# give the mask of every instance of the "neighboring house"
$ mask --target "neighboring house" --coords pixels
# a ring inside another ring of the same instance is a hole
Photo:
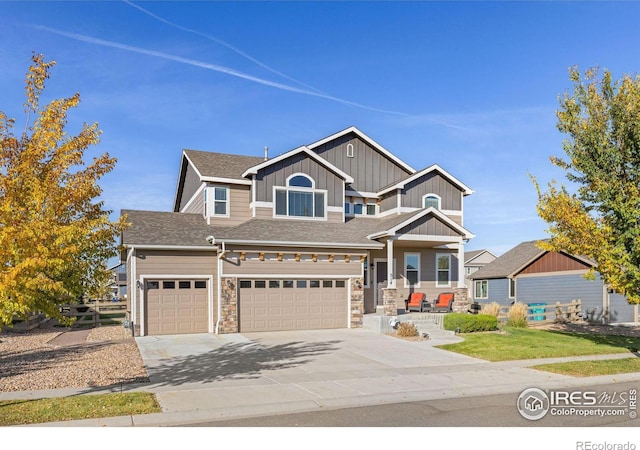
[[[109,268],[113,275],[110,286],[110,293],[112,297],[116,297],[120,299],[126,298],[127,294],[127,271],[126,264],[121,262]]]
[[[469,277],[478,270],[488,264],[494,261],[497,257],[493,253],[485,249],[480,250],[468,251],[464,253],[465,265],[465,283],[468,287],[472,285]]]
[[[472,299],[479,303],[487,303],[496,302],[502,305],[509,305],[516,301],[529,304],[536,303],[554,304],[558,302],[565,303],[580,299],[582,303],[582,313],[587,315],[588,320],[596,322],[615,323],[638,321],[638,305],[629,305],[625,296],[609,291],[596,271],[596,280],[585,279],[584,275],[595,266],[595,262],[586,258],[561,252],[550,252],[542,250],[537,246],[537,241],[528,241],[520,244],[503,254],[491,263],[471,274],[470,279],[474,281],[470,287]]]
[[[282,330],[361,327],[363,314],[373,312],[383,303],[379,287],[397,289],[399,309],[412,291],[425,292],[430,299],[442,292],[455,292],[458,300],[466,300],[467,292],[464,282],[464,242],[474,237],[463,225],[463,199],[473,191],[437,164],[417,171],[353,126],[321,140],[269,159],[257,157],[183,150],[173,212],[123,211],[132,225],[121,235],[129,271],[128,299],[133,320],[141,335],[205,332],[226,333]]]

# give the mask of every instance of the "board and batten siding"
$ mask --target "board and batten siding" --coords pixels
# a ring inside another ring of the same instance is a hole
[[[441,210],[462,211],[462,191],[441,175],[435,172],[430,172],[405,185],[401,195],[401,207],[424,208],[423,197],[428,194],[437,194],[441,199]]]
[[[394,190],[391,192],[386,194],[382,197],[380,201],[379,212],[382,213],[389,210],[396,209],[398,205],[398,190]]]
[[[216,292],[215,280],[217,279],[217,257],[216,252],[192,251],[150,250],[137,250],[136,255],[135,268],[136,272],[135,277],[130,278],[130,285],[135,289],[136,282],[139,281],[141,276],[146,276],[151,275],[156,276],[160,279],[164,278],[171,279],[171,276],[183,276],[188,277],[193,276],[194,280],[201,276],[213,276],[214,286],[211,287],[214,294],[214,303],[216,298],[215,294]],[[140,317],[141,299],[139,293],[136,297],[136,309],[138,312],[138,321]],[[214,322],[217,308],[214,306]]]
[[[312,150],[340,169],[353,177],[355,181],[350,187],[353,191],[376,192],[382,188],[407,177],[412,173],[401,167],[395,162],[385,156],[362,140],[354,133],[349,133],[341,137],[317,147]],[[350,143],[353,147],[353,157],[347,156],[347,148]]]
[[[328,206],[336,206],[343,207],[344,201],[344,180],[320,164],[304,153],[297,154],[259,170],[256,176],[256,200],[260,202],[273,202],[273,187],[286,187],[286,181],[288,177],[296,173],[306,174],[314,180],[316,189],[327,190],[327,202]]]
[[[547,252],[524,269],[519,273],[524,275],[531,274],[568,271],[575,270],[586,270],[591,269],[589,265],[570,256],[562,253],[552,252]]]
[[[397,234],[402,235],[402,234],[415,235],[429,235],[453,237],[458,237],[461,235],[449,226],[441,221],[430,213],[425,216],[398,230]]]
[[[182,192],[180,200],[179,211],[181,211],[201,186],[201,182],[199,177],[194,169],[191,164],[184,160],[184,164],[186,164],[185,171],[184,182],[182,188]]]

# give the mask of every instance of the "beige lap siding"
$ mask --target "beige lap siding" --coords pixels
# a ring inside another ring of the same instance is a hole
[[[207,279],[207,303],[212,309],[213,322],[215,325],[217,310],[216,304],[217,292],[216,280],[217,276],[217,257],[215,251],[182,251],[160,250],[145,250],[137,249],[135,259],[135,278],[131,278],[131,287],[136,290],[137,327],[146,313],[142,311],[142,293],[136,286],[136,282],[142,279],[149,280],[198,280]],[[212,293],[212,302],[209,298],[209,293]],[[210,312],[207,311],[207,318]]]
[[[340,276],[340,277],[355,276],[361,277],[362,272],[362,264],[359,256],[351,256],[349,262],[345,262],[345,254],[335,254],[331,263],[328,255],[318,255],[314,263],[311,255],[300,255],[300,261],[296,261],[294,255],[290,253],[283,254],[282,261],[277,261],[277,253],[267,252],[263,262],[256,258],[256,254],[247,254],[243,262],[238,252],[228,255],[223,264],[223,274],[262,276],[275,277],[298,276],[305,275],[309,277],[317,276],[322,278]]]

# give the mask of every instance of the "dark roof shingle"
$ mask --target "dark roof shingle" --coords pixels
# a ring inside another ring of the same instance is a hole
[[[525,264],[545,252],[535,245],[540,241],[536,240],[521,243],[496,259],[473,273],[469,278],[474,279],[504,278],[512,274]]]
[[[164,212],[129,210],[123,210],[122,215],[126,215],[131,226],[122,232],[122,244],[127,245],[145,246],[190,247],[204,247],[208,245],[206,238],[219,232],[222,228],[209,226],[202,215],[171,212]]]
[[[228,154],[185,149],[184,152],[189,159],[203,177],[214,177],[225,178],[242,179],[242,175],[247,169],[264,161],[263,157],[239,155]]]

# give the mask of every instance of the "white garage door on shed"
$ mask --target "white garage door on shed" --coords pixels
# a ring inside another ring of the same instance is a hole
[[[332,280],[302,279],[276,280],[240,280],[238,292],[239,310],[239,332],[245,332],[295,330],[346,328],[348,324],[348,294],[347,281],[336,279]]]
[[[208,322],[208,281],[195,279],[159,279],[145,281],[146,335],[184,334],[191,333],[205,333],[209,331]]]

